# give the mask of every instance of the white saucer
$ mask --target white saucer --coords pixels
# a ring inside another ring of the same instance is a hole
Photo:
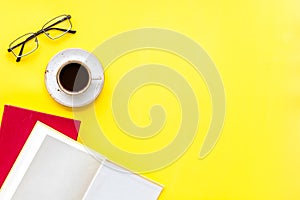
[[[55,55],[50,61],[47,66],[45,73],[45,83],[48,91],[52,98],[62,105],[70,107],[81,107],[86,105],[92,102],[97,98],[101,91],[103,87],[104,81],[104,76],[103,69],[101,64],[95,55],[91,53],[81,49],[75,48],[67,49],[60,52]],[[62,91],[59,86],[56,78],[59,68],[66,63],[71,61],[78,61],[86,65],[89,69],[91,73],[92,79],[90,84],[88,88],[83,92],[79,94],[71,95],[73,94],[68,94]]]

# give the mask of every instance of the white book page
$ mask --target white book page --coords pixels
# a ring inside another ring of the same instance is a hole
[[[84,147],[82,145],[45,125],[37,123],[32,132],[17,160],[2,188],[0,195],[0,199],[25,200],[78,200],[82,199],[94,176],[101,164],[101,162]]]
[[[101,199],[106,200],[157,200],[162,190],[162,186],[127,170],[109,161],[104,161],[102,167],[98,171],[91,185],[85,195],[83,200],[97,200]]]

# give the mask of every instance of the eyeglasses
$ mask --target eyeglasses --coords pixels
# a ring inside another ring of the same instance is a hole
[[[61,37],[67,33],[71,33],[74,34],[77,32],[75,30],[71,30],[72,26],[72,24],[70,20],[71,16],[69,15],[61,15],[49,21],[42,27],[42,29],[34,33],[28,33],[18,38],[12,42],[9,46],[8,52],[11,52],[17,57],[16,62],[20,62],[21,58],[30,54],[36,50],[38,48],[39,44],[37,37],[39,35],[43,33],[49,38],[53,40],[57,39]]]

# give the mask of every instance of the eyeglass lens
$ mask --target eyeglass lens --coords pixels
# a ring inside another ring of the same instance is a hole
[[[14,55],[18,57],[21,55],[19,55],[21,52],[22,56],[25,56],[31,53],[35,50],[36,50],[38,46],[38,42],[34,34],[35,33],[29,33],[20,37],[10,44],[10,48]]]
[[[68,32],[72,27],[72,25],[69,19],[66,15],[62,15],[62,16],[57,17],[51,20],[44,25],[43,28],[44,33],[50,38],[52,39],[56,39],[62,36]]]

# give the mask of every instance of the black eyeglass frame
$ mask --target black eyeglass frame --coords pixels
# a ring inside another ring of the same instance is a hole
[[[23,35],[12,42],[9,46],[8,52],[11,52],[17,57],[16,62],[18,62],[22,59],[21,58],[30,54],[36,50],[38,48],[39,44],[37,38],[37,36],[43,33],[49,38],[53,40],[57,39],[61,37],[67,33],[75,34],[76,32],[75,30],[71,30],[72,28],[72,24],[70,20],[71,16],[72,15],[60,15],[47,22],[42,28],[42,29],[34,33],[28,33]],[[23,54],[24,47],[26,43],[34,38],[37,44],[36,48],[29,52],[25,54]],[[70,26],[68,29],[58,28],[52,27],[62,22],[66,21],[67,20],[68,20],[70,24]],[[56,37],[52,37],[46,32],[50,30],[55,30],[64,32],[64,33]],[[11,45],[13,44],[18,40],[26,35],[30,35],[29,37],[22,42],[13,46]],[[50,25],[48,25],[48,23],[60,17],[64,17],[62,19]],[[14,54],[16,53],[12,50],[20,46],[21,46],[21,48],[19,53],[18,55]]]

